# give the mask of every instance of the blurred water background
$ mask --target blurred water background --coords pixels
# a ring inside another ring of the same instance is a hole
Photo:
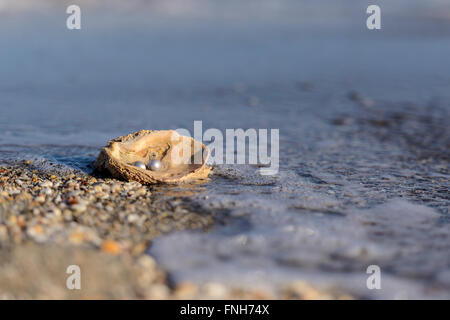
[[[297,279],[303,279],[322,286],[342,288],[360,297],[381,298],[409,298],[450,297],[449,161],[450,63],[450,1],[353,1],[235,0],[75,1],[82,9],[82,30],[66,29],[66,9],[73,1],[0,1],[0,160],[32,159],[48,170],[69,168],[87,172],[98,151],[109,139],[141,129],[193,129],[193,120],[203,120],[203,128],[280,128],[280,173],[275,176],[263,177],[251,166],[217,166],[210,183],[196,189],[189,198],[206,212],[222,215],[224,222],[207,233],[187,231],[164,236],[154,242],[149,251],[170,273],[174,281],[213,281],[271,287]],[[369,4],[379,4],[382,15],[382,30],[371,31],[365,27],[366,9]],[[382,290],[367,290],[365,269],[371,264],[379,265],[383,271]],[[184,187],[166,187],[177,191]]]

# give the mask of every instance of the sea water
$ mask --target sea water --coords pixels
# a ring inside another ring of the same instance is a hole
[[[449,151],[450,76],[446,67],[450,64],[450,10],[445,1],[415,1],[381,2],[382,30],[370,31],[365,28],[365,4],[345,1],[338,5],[334,2],[264,1],[257,11],[251,2],[190,1],[189,5],[136,1],[124,8],[99,1],[97,7],[82,3],[82,30],[68,30],[65,26],[65,8],[42,0],[33,10],[7,2],[0,10],[0,161],[30,160],[41,170],[67,172],[74,170],[89,173],[100,149],[109,139],[141,129],[193,129],[194,120],[202,120],[204,128],[233,129],[263,128],[280,130],[280,167],[277,175],[261,177],[257,167],[248,165],[215,165],[209,182],[194,191],[188,199],[206,214],[214,214],[218,221],[210,231],[184,231],[156,238],[148,250],[176,281],[216,282],[249,287],[275,288],[295,280],[304,280],[325,288],[336,287],[359,297],[382,298],[450,298]],[[366,286],[368,265],[378,265],[382,271],[381,290],[369,290]],[[166,186],[153,193],[168,198],[166,190],[183,193],[184,186]]]

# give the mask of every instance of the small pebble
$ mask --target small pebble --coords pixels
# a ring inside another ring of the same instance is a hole
[[[101,250],[104,252],[115,255],[120,253],[121,251],[120,245],[115,241],[111,240],[106,240],[102,243],[101,248]]]
[[[72,206],[70,208],[74,211],[79,213],[83,212],[87,210],[87,206],[85,204],[79,203],[80,204],[76,204],[70,205]]]

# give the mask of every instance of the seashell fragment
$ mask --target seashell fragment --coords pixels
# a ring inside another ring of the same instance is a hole
[[[94,164],[95,168],[99,171],[108,171],[113,177],[129,181],[135,181],[145,184],[168,183],[177,183],[189,180],[207,178],[211,168],[206,165],[209,155],[209,149],[203,144],[190,137],[181,136],[175,130],[164,130],[158,131],[146,130],[142,130],[137,132],[111,140],[107,144],[101,151]],[[133,165],[137,162],[148,163],[152,160],[159,160],[160,168],[154,171]]]

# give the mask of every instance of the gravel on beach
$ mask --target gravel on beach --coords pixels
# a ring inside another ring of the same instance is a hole
[[[21,161],[11,164],[0,165],[0,270],[0,299],[108,299],[112,298],[163,299],[225,299],[230,298],[253,299],[287,298],[291,299],[347,299],[351,296],[332,289],[323,291],[299,280],[283,286],[274,291],[270,290],[229,287],[213,282],[198,285],[190,282],[174,283],[167,274],[146,251],[153,238],[166,233],[186,229],[200,229],[206,231],[215,221],[214,214],[189,206],[188,198],[184,198],[183,194],[164,197],[158,187],[149,187],[133,182],[128,182],[76,173],[66,175],[49,173],[35,170],[30,161]],[[82,274],[81,290],[70,290],[66,288],[67,268],[71,265],[79,265]]]

